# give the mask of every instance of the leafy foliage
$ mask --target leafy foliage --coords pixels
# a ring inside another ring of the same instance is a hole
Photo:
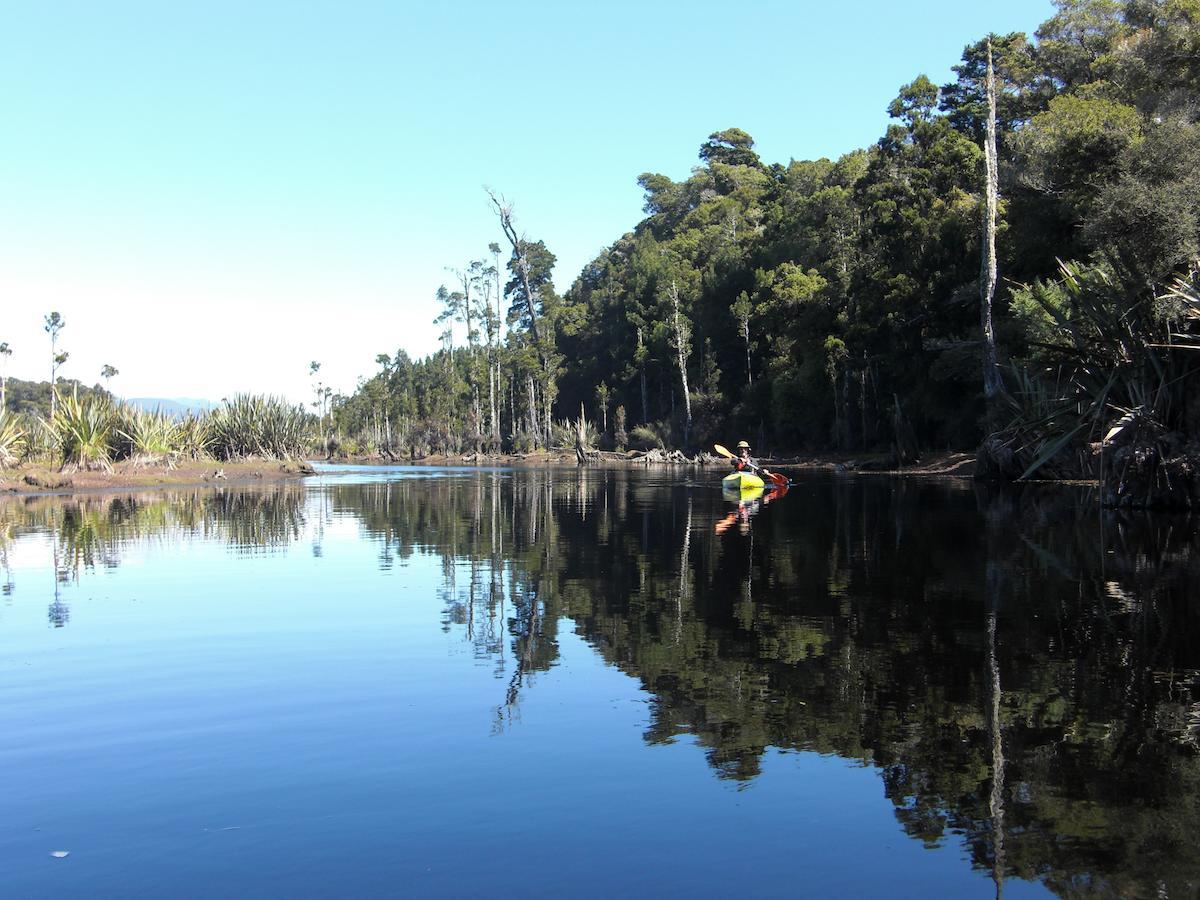
[[[1164,428],[1196,436],[1178,398],[1195,391],[1194,365],[1158,345],[1166,333],[1155,303],[1178,278],[1191,279],[1200,259],[1200,13],[1193,0],[1057,0],[1054,14],[1034,35],[988,35],[967,45],[951,83],[940,87],[919,73],[886,106],[893,120],[875,144],[834,159],[765,163],[745,130],[716,130],[699,146],[698,164],[683,181],[650,171],[640,175],[645,217],[591,260],[560,296],[549,279],[554,257],[543,240],[520,239],[507,266],[508,331],[490,330],[486,345],[449,346],[425,361],[396,358],[337,405],[340,430],[368,434],[376,445],[419,444],[417,422],[436,422],[442,448],[546,445],[552,408],[561,419],[585,405],[592,421],[604,424],[604,409],[625,407],[630,431],[641,425],[668,443],[701,443],[732,433],[756,434],[759,447],[863,448],[969,446],[985,438],[979,311],[986,58],[991,47],[996,71],[999,164],[998,287],[992,314],[1000,352],[1027,396],[1054,397],[1092,416],[1092,425],[1042,412],[1014,424],[1021,453],[1049,441],[1073,455],[1119,410],[1147,404]],[[483,367],[499,403],[481,413]],[[445,295],[446,310],[458,309],[468,292]]]
[[[205,421],[208,437],[207,448],[216,459],[228,460],[256,456],[268,458],[289,459],[303,457],[311,443],[310,427],[311,421],[304,409],[289,404],[281,398],[262,395],[239,394],[230,399],[225,405],[209,413]]]
[[[4,410],[0,409],[0,468],[16,465],[24,454],[27,443],[25,430],[15,415]]]
[[[64,465],[68,468],[110,469],[114,451],[114,426],[116,419],[115,409],[106,398],[94,395],[81,398],[76,391],[68,396],[58,398],[53,416],[46,423],[55,440]]]
[[[138,456],[159,459],[168,457],[180,450],[185,426],[183,421],[173,418],[160,410],[150,411],[126,405],[119,410],[117,427],[118,449],[121,455],[128,457]]]

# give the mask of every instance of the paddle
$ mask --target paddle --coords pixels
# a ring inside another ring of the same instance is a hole
[[[770,472],[752,463],[747,463],[751,468],[762,473],[776,485],[783,488],[789,484],[789,480],[784,476],[778,473]],[[737,456],[722,445],[715,444],[714,448],[717,453],[722,456],[731,459],[737,459]]]

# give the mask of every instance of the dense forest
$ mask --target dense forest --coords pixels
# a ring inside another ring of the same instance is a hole
[[[886,107],[893,120],[877,143],[835,159],[764,162],[750,135],[736,127],[714,132],[700,145],[699,163],[685,181],[642,173],[645,218],[591,261],[564,292],[552,284],[553,236],[529,237],[506,199],[492,195],[503,240],[455,269],[454,283],[437,291],[444,347],[424,360],[384,353],[351,396],[334,396],[331,414],[345,449],[408,452],[533,449],[567,440],[566,421],[583,418],[591,441],[610,447],[668,444],[689,448],[745,436],[761,449],[890,449],[906,459],[922,448],[969,448],[989,438],[994,465],[1014,475],[1055,458],[1076,466],[1087,441],[1099,441],[1116,423],[1152,433],[1166,456],[1200,433],[1200,402],[1195,387],[1200,239],[1200,4],[1196,0],[1057,0],[1057,12],[1030,38],[1020,33],[984,37],[967,46],[949,85],[919,75]]]

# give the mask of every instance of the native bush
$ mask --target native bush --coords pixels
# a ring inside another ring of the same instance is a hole
[[[1181,281],[1164,295],[1124,282],[1109,265],[1063,262],[1057,282],[1036,282],[1015,292],[1014,306],[1031,331],[1031,357],[1039,363],[1036,375],[1031,371],[1014,380],[1014,420],[1002,437],[1028,477],[1057,456],[1103,438],[1117,420],[1131,416],[1161,432],[1181,430],[1199,369],[1194,351],[1200,343],[1200,300],[1192,283]]]
[[[634,427],[629,434],[629,446],[636,449],[646,450],[655,449],[665,449],[668,445],[670,437],[670,424],[663,421],[642,424]]]
[[[184,458],[195,459],[203,459],[210,458],[211,435],[206,420],[207,416],[197,416],[190,413],[178,422],[178,430],[176,436],[178,454]]]
[[[0,468],[8,467],[16,465],[24,454],[27,446],[26,433],[21,423],[15,415],[0,408]]]
[[[70,395],[58,398],[54,416],[46,423],[53,437],[64,468],[71,469],[81,468],[110,470],[114,451],[116,412],[106,396],[95,394],[81,398],[77,390]]]
[[[255,456],[270,458],[289,459],[302,457],[311,444],[310,417],[301,407],[288,404],[284,399],[274,396],[241,394],[233,397],[223,406],[210,412],[204,420],[208,437],[208,451],[215,457],[222,460],[231,460]]]
[[[150,411],[126,405],[118,411],[116,427],[116,443],[119,457],[133,459],[143,462],[161,461],[179,453],[184,422],[168,415],[161,410]]]
[[[578,432],[578,420],[564,419],[555,421],[552,425],[550,445],[555,449],[574,448]],[[591,421],[584,421],[584,448],[594,448],[598,446],[599,438],[599,431]]]

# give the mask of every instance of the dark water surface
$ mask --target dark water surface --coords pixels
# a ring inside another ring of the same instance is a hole
[[[1200,889],[1200,541],[1193,518],[1103,518],[1082,490],[995,492],[966,483],[810,478],[768,504],[726,501],[711,478],[612,470],[396,470],[324,475],[303,487],[0,500],[0,895],[21,897],[463,895],[968,896],[1066,894],[1193,898]]]

